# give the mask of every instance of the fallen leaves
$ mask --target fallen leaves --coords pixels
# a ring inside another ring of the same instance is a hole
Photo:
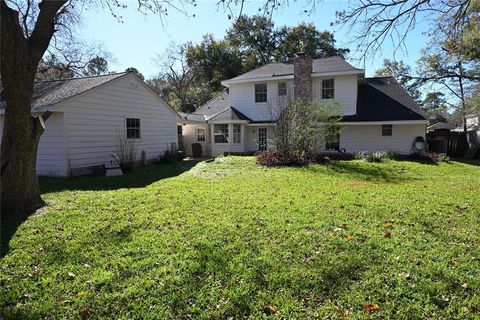
[[[271,305],[264,305],[263,307],[263,311],[267,314],[274,314],[278,312],[276,311],[278,311],[276,307]]]
[[[77,293],[76,296],[78,297],[82,297],[88,295],[88,291],[81,291]]]
[[[363,306],[363,310],[366,312],[372,312],[377,311],[381,309],[379,305],[377,304],[366,304],[364,305]]]
[[[384,238],[391,238],[392,236],[391,232],[385,232],[384,234]]]
[[[347,241],[351,241],[354,240],[354,237],[350,235],[349,235],[345,238]]]

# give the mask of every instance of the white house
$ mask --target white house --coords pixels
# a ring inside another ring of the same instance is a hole
[[[45,123],[46,128],[40,140],[37,158],[37,171],[38,175],[65,176],[87,174],[112,160],[111,154],[117,152],[119,135],[124,135],[135,143],[137,161],[139,161],[143,150],[148,161],[154,161],[177,144],[177,132],[176,126],[178,114],[154,92],[134,73],[119,73],[106,75],[35,83],[32,105],[32,114],[48,111],[53,112]],[[5,108],[5,101],[0,102],[0,132],[3,132],[3,123]]]
[[[178,123],[182,130],[182,139],[187,155],[191,153],[191,144],[197,142],[202,144],[204,154],[214,156],[225,153],[248,153],[269,148],[274,134],[274,124],[277,119],[283,100],[292,92],[293,97],[305,100],[313,100],[321,104],[334,100],[340,104],[343,115],[342,128],[337,147],[348,152],[390,150],[409,155],[415,139],[419,137],[425,138],[427,121],[427,116],[395,79],[390,77],[366,78],[364,70],[355,68],[340,57],[333,57],[313,60],[304,55],[299,55],[293,63],[276,63],[268,64],[234,78],[221,82],[227,89],[193,113],[188,114],[180,113],[181,119]]]

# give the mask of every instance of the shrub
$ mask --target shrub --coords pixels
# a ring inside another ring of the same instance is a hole
[[[117,161],[123,172],[129,172],[133,170],[135,163],[136,155],[135,140],[128,140],[124,134],[118,133],[118,140],[117,149],[115,153],[115,157]]]
[[[433,163],[448,162],[450,161],[450,158],[445,154],[441,153],[437,153],[430,151],[427,152],[411,154],[409,158],[413,160],[418,160],[425,161]]]
[[[192,153],[193,157],[198,158],[200,158],[202,156],[203,152],[202,145],[199,143],[192,143]]]
[[[269,151],[258,152],[256,156],[258,163],[263,166],[303,166],[307,165],[312,162],[312,159],[308,157],[302,152],[296,152],[294,151],[286,153],[282,153]]]

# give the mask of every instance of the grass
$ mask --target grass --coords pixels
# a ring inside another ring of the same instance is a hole
[[[6,319],[95,319],[104,318],[127,319],[297,319],[301,318],[342,319],[478,319],[480,315],[480,162],[431,165],[418,163],[390,161],[386,163],[340,162],[326,166],[314,165],[304,168],[261,168],[250,157],[228,157],[209,162],[155,166],[139,169],[125,177],[103,178],[41,179],[41,187],[50,206],[27,220],[17,231],[10,244],[10,251],[0,262],[0,314]]]

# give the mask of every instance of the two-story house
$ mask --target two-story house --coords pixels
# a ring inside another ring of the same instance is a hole
[[[426,115],[395,79],[390,77],[366,78],[364,70],[355,68],[340,57],[332,57],[313,60],[304,54],[299,54],[293,63],[274,63],[266,65],[221,83],[228,88],[218,96],[209,101],[193,113],[188,114],[180,113],[181,119],[178,123],[186,153],[191,155],[191,143],[198,143],[202,145],[204,155],[214,156],[226,153],[246,153],[271,148],[275,132],[274,127],[280,111],[285,103],[293,99],[312,100],[321,105],[333,100],[340,105],[343,114],[342,127],[337,147],[347,152],[370,151],[396,151],[403,154],[410,153],[414,141],[418,136],[425,137],[427,121]]]

